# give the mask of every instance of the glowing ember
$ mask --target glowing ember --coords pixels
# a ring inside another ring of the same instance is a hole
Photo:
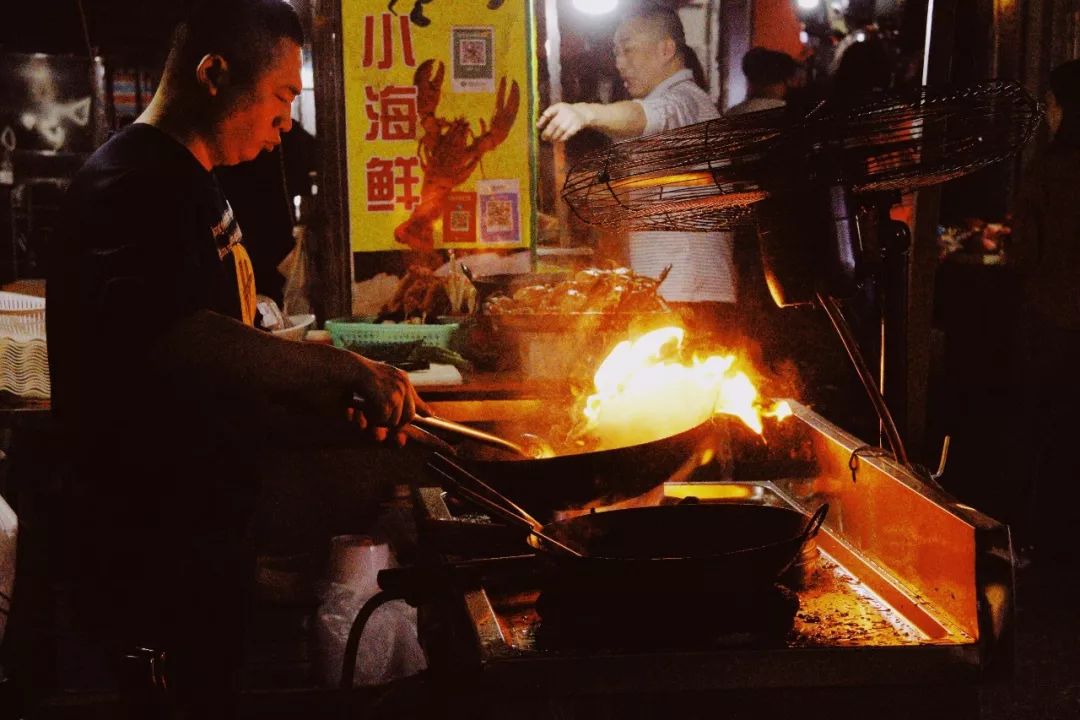
[[[595,392],[587,398],[584,412],[587,422],[587,432],[603,439],[605,444],[615,447],[645,442],[689,429],[703,422],[712,414],[732,414],[757,433],[763,432],[762,417],[771,416],[782,419],[793,413],[787,402],[780,402],[767,409],[763,408],[757,391],[749,377],[736,367],[736,357],[732,355],[695,358],[688,364],[679,358],[685,332],[681,327],[664,327],[648,333],[632,341],[625,341],[616,346],[597,370],[594,377]]]

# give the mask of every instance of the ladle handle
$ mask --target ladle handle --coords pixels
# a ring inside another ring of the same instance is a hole
[[[826,518],[829,508],[828,503],[823,503],[813,514],[807,524],[801,536],[804,542],[815,536],[822,526]]]
[[[463,468],[439,453],[434,453],[432,459],[439,462],[429,462],[427,466],[447,481],[453,490],[462,494],[465,498],[474,502],[507,521],[527,529],[532,534],[557,551],[577,557],[583,557],[582,553],[545,533],[542,525],[534,517]],[[459,478],[464,478],[476,488],[467,487]]]
[[[434,452],[431,459],[442,465],[444,470],[448,469],[451,473],[451,479],[456,486],[477,494],[482,494],[487,503],[499,505],[503,511],[510,512],[514,514],[534,529],[542,528],[543,524],[524,509],[457,463],[453,460],[438,452]],[[466,481],[470,487],[463,486],[462,479]]]
[[[447,471],[437,466],[433,463],[429,463],[428,468],[437,475],[440,480],[452,491],[461,495],[464,499],[473,502],[502,519],[532,532],[537,529],[523,517],[503,507],[497,503],[463,485]]]

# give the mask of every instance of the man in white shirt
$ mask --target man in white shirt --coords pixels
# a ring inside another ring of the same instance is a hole
[[[714,104],[702,88],[703,78],[700,62],[685,40],[684,30],[677,14],[667,8],[647,7],[628,14],[618,26],[614,39],[616,67],[632,99],[608,104],[584,103],[557,103],[545,109],[537,124],[543,140],[564,142],[586,127],[596,129],[615,139],[627,139],[669,130],[719,117]],[[659,290],[663,297],[670,302],[709,303],[714,316],[723,309],[729,312],[737,296],[730,238],[719,233],[652,231],[632,233],[629,240],[630,264],[636,273],[656,277],[669,263],[674,268]]]

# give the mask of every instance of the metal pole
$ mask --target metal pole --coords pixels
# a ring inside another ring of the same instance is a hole
[[[319,193],[318,198],[322,232],[315,232],[318,281],[314,299],[316,311],[328,317],[347,315],[351,311],[352,257],[348,226],[348,181],[345,165],[345,139],[340,0],[317,0],[314,4],[313,36],[312,41],[317,123],[320,159]]]
[[[559,24],[558,0],[545,0],[544,13],[546,42],[545,49],[549,82],[549,103],[554,104],[563,101],[563,86],[561,80],[561,35]],[[554,143],[552,147],[553,154],[554,194],[555,213],[557,217],[561,246],[569,246],[571,238],[569,233],[570,221],[569,206],[561,200],[560,195],[568,172],[565,143]]]

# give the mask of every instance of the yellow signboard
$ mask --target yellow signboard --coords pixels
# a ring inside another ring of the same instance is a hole
[[[533,65],[533,21],[530,2],[486,0],[342,0],[342,13],[347,162],[351,243],[353,251],[426,250],[443,248],[484,249],[528,247],[532,240],[535,211],[535,111]]]

